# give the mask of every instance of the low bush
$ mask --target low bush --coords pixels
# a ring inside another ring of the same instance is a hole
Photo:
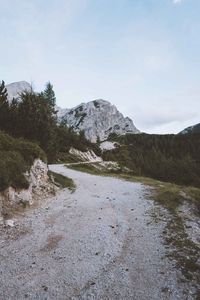
[[[39,158],[46,162],[46,157],[45,153],[41,150],[39,146],[31,142],[28,142],[22,139],[16,139],[0,131],[0,191],[4,191],[7,187],[11,186],[14,188],[28,188],[29,184],[25,178],[24,173],[29,170],[35,158]]]

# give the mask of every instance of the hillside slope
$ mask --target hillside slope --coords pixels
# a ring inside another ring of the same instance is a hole
[[[131,169],[134,175],[141,176],[145,176],[164,181],[173,182],[179,184],[190,185],[200,187],[200,163],[199,159],[200,147],[200,135],[162,135],[141,134],[137,135],[128,135],[117,137],[113,140],[119,144],[113,149],[103,152],[103,159],[111,161],[117,161],[121,166],[125,166]]]
[[[179,133],[182,134],[189,134],[193,133],[197,134],[195,133],[200,133],[200,123],[197,124],[186,128],[184,130]]]
[[[29,170],[35,159],[39,158],[46,162],[46,155],[39,146],[33,143],[26,141],[22,139],[15,139],[8,135],[0,131],[0,191],[4,190],[10,186],[14,188],[27,188],[29,185],[24,175],[25,172]]]

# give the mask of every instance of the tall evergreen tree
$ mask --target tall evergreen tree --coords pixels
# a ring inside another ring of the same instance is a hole
[[[52,108],[53,109],[55,109],[56,102],[56,98],[55,93],[53,89],[53,85],[49,82],[47,82],[45,88],[44,92],[42,94],[44,98],[49,104]]]
[[[7,97],[8,96],[6,86],[5,88],[5,83],[2,79],[2,81],[0,85],[0,129],[3,130],[7,130],[8,125],[9,121],[9,103]]]
[[[4,102],[7,101],[7,97],[8,95],[7,90],[5,86],[5,81],[4,83],[3,79],[0,85],[0,98],[1,102],[4,101]]]
[[[45,150],[47,150],[49,145],[50,145],[54,128],[56,126],[55,122],[50,105],[44,98],[41,94],[37,94],[32,91],[27,93],[27,91],[21,94],[21,101],[18,105],[18,125],[19,127],[18,132],[24,137],[33,140],[38,141],[41,147]]]

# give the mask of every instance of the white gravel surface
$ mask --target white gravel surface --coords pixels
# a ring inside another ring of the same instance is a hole
[[[17,300],[24,299],[135,299],[141,300],[146,299],[193,299],[182,293],[182,289],[177,282],[178,271],[166,257],[161,235],[162,224],[153,223],[149,213],[153,208],[153,202],[145,200],[146,189],[140,184],[123,181],[118,179],[91,175],[67,169],[62,165],[50,165],[51,170],[70,177],[75,181],[77,188],[75,192],[71,193],[67,190],[60,191],[57,196],[46,200],[40,207],[29,211],[17,220],[17,228],[1,229],[0,246],[0,300],[13,299]]]

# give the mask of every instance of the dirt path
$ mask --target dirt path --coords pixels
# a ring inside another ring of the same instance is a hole
[[[64,190],[55,197],[46,201],[41,207],[29,212],[22,218],[18,220],[18,226],[10,229],[0,237],[0,299],[4,300],[11,299],[111,299],[136,299],[140,300],[147,299],[193,299],[189,296],[184,296],[181,288],[177,283],[178,274],[172,263],[167,260],[161,236],[162,224],[153,223],[149,214],[154,207],[152,202],[145,200],[145,189],[139,183],[132,183],[116,179],[91,175],[67,169],[61,165],[51,165],[50,170],[72,177],[78,187],[72,195],[68,190]],[[15,235],[12,239],[7,237]]]

